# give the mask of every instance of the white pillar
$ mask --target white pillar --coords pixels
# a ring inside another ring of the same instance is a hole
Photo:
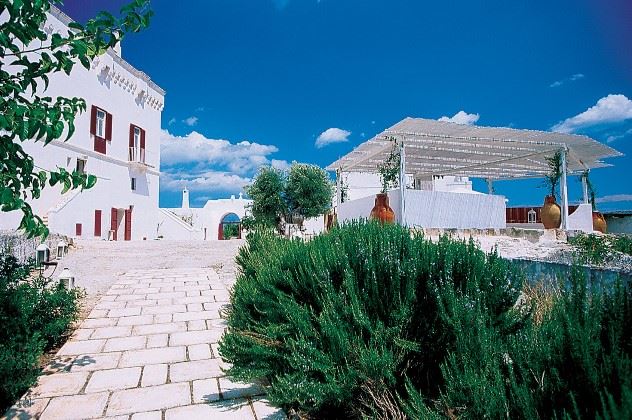
[[[406,191],[406,176],[405,153],[405,147],[402,139],[400,146],[400,176],[399,180],[400,192],[400,213],[399,222],[401,225],[405,225]]]
[[[189,209],[189,192],[187,188],[185,186],[182,192],[182,209]]]
[[[342,172],[340,168],[336,171],[336,207],[338,208],[340,205],[342,201]]]
[[[583,199],[583,203],[588,205],[589,201],[588,188],[588,184],[587,179],[588,173],[587,171],[582,174],[581,179],[582,183]]]
[[[565,147],[561,152],[561,168],[562,172],[560,190],[561,190],[562,212],[562,227],[565,231],[569,229],[568,218],[568,202],[567,179],[567,170],[566,157],[567,151]]]
[[[493,180],[490,178],[489,178],[486,179],[488,188],[488,194],[491,195],[494,193],[493,186]]]

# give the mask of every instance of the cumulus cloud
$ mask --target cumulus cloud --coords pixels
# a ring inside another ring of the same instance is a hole
[[[622,94],[611,94],[600,99],[597,104],[589,108],[585,111],[577,115],[560,122],[552,127],[552,131],[563,133],[573,133],[579,130],[595,126],[606,124],[620,123],[632,118],[632,101]]]
[[[168,121],[168,125],[170,126],[177,122],[178,121],[174,118],[172,118]]]
[[[469,125],[473,125],[479,120],[480,116],[479,114],[469,114],[461,110],[451,117],[444,116],[438,119],[440,121],[451,122],[459,124]]]
[[[202,192],[209,196],[213,193],[237,193],[250,183],[252,177],[260,166],[271,165],[284,169],[290,165],[285,160],[271,159],[271,155],[278,151],[277,146],[260,144],[255,142],[243,141],[235,143],[222,139],[210,139],[199,133],[194,131],[185,136],[176,136],[163,129],[161,135],[161,187],[170,191],[179,191],[185,186],[194,192]]]
[[[191,116],[183,120],[183,124],[184,123],[189,126],[195,126],[198,122],[199,118],[195,116]]]
[[[348,142],[348,137],[352,132],[338,128],[329,128],[320,134],[317,138],[315,144],[316,148],[321,148],[333,143]]]
[[[553,88],[559,87],[568,82],[573,82],[584,78],[585,76],[584,74],[580,73],[576,73],[564,79],[556,81],[549,85],[552,89]]]

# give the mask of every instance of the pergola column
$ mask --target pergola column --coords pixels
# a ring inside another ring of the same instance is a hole
[[[489,178],[486,179],[488,190],[488,194],[491,195],[494,193],[493,184],[493,179]]]
[[[562,227],[565,231],[569,229],[568,216],[569,218],[568,203],[567,176],[567,164],[566,162],[567,152],[566,148],[561,150],[561,173],[562,171],[560,188],[561,192],[562,210]]]
[[[582,174],[581,179],[582,183],[583,199],[583,203],[585,204],[589,204],[588,185],[587,179],[588,175],[588,171],[587,171]]]
[[[400,194],[400,212],[399,223],[403,226],[405,223],[406,194],[406,167],[405,163],[406,159],[405,151],[405,147],[403,138],[400,145],[400,176],[399,180]]]

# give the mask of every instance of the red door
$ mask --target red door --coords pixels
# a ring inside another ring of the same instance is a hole
[[[124,240],[126,241],[130,241],[131,239],[131,232],[132,214],[132,210],[130,209],[126,209],[125,212],[125,223]]]
[[[81,236],[82,234],[82,225],[81,223],[77,223],[76,226],[76,236]]]
[[[101,236],[102,232],[101,227],[102,211],[100,210],[95,210],[94,221],[94,236],[99,237]]]
[[[117,222],[118,211],[116,208],[112,208],[111,211],[111,223],[110,230],[112,230],[113,231],[112,240],[116,241],[117,240],[117,236],[118,220]]]
[[[220,222],[218,230],[218,240],[224,240],[223,228],[223,224]]]

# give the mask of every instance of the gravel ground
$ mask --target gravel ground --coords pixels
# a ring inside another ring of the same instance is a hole
[[[67,257],[60,261],[53,277],[57,277],[66,266],[75,276],[75,285],[85,289],[87,294],[84,306],[85,311],[90,311],[100,296],[105,293],[116,280],[116,275],[123,274],[131,270],[144,269],[197,268],[213,267],[218,269],[223,281],[230,283],[234,280],[235,267],[234,258],[239,248],[245,242],[241,240],[219,241],[122,241],[116,242],[88,240],[77,240],[75,248],[71,249]],[[50,275],[50,271],[44,274]]]

